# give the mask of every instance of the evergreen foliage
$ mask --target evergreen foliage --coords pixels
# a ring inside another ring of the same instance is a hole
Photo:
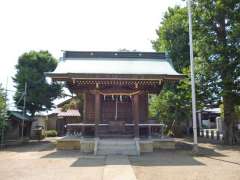
[[[23,54],[19,58],[17,66],[16,64],[17,73],[13,79],[15,83],[16,91],[14,98],[15,102],[19,109],[22,109],[23,105],[23,99],[17,104],[23,93],[24,92],[25,82],[27,83],[26,110],[34,117],[35,112],[47,110],[51,109],[54,106],[52,101],[61,95],[61,85],[54,82],[51,84],[47,83],[44,73],[54,71],[57,65],[57,60],[47,51],[41,51],[37,52],[35,51],[31,51]]]

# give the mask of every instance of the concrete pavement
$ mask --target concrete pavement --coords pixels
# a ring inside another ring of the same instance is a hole
[[[106,159],[106,163],[104,169],[103,176],[103,180],[137,180],[131,165],[128,159],[128,156],[124,155],[108,155]]]
[[[240,180],[240,147],[238,146],[233,147],[203,143],[199,143],[200,153],[198,156],[193,156],[190,150],[163,150],[151,153],[144,153],[139,156],[120,156],[122,155],[95,156],[91,154],[85,155],[78,150],[56,151],[54,143],[44,142],[36,142],[28,145],[18,146],[6,149],[0,152],[0,179],[9,180],[75,180],[154,180],[159,179],[170,180],[174,179],[183,180],[190,180],[194,179],[203,180]]]

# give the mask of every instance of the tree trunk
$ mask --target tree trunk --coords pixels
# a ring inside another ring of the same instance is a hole
[[[235,128],[234,111],[234,103],[233,96],[232,96],[229,94],[223,96],[224,112],[224,126],[225,124],[224,131],[224,144],[228,145],[232,145],[236,143],[235,132]]]

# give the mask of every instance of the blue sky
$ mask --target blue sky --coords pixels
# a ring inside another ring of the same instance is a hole
[[[158,27],[165,12],[169,6],[182,5],[186,4],[181,0],[90,0],[9,0],[4,1],[0,1],[0,68],[0,82],[5,87],[8,78],[8,89],[14,90],[11,78],[15,73],[15,67],[18,57],[23,53],[32,50],[48,50],[58,59],[61,55],[61,50],[117,50],[125,48],[131,50],[135,49],[141,51],[153,51],[151,43],[156,37],[155,31]],[[12,94],[10,92],[9,100]]]

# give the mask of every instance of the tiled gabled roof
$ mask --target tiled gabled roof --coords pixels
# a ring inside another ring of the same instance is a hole
[[[80,117],[81,115],[79,111],[80,110],[74,109],[70,109],[66,111],[62,111],[62,109],[60,108],[56,108],[53,112],[55,115],[56,113],[58,117]]]
[[[79,51],[74,52],[72,51],[65,51],[63,59],[58,65],[54,72],[46,73],[49,77],[60,76],[64,76],[70,74],[102,74],[117,75],[121,74],[126,75],[149,75],[170,76],[174,76],[181,79],[182,75],[176,72],[173,67],[170,60],[164,53],[144,52],[93,52],[83,51],[85,52]]]

